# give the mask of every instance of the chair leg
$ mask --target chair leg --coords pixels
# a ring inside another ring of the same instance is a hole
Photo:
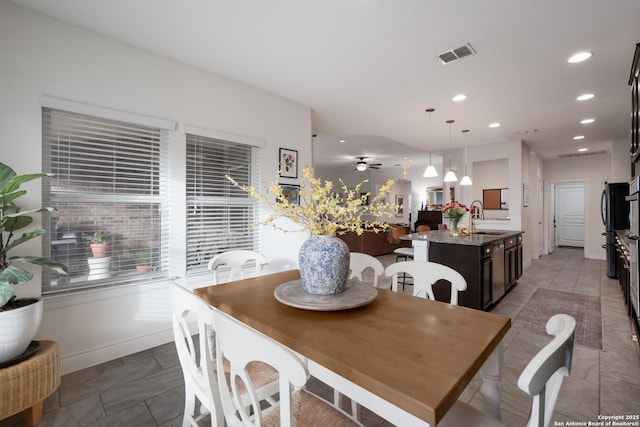
[[[185,406],[184,410],[182,427],[190,427],[194,425],[195,419],[195,396],[187,386],[185,389]]]
[[[402,275],[402,289],[404,292],[406,280],[406,272],[403,272]],[[408,256],[404,255],[397,255],[396,262],[397,262],[401,259],[399,258],[403,258],[403,261],[407,261],[408,260]]]

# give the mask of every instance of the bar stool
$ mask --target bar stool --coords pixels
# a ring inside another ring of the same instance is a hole
[[[410,259],[413,260],[414,256],[414,247],[399,247],[394,250],[393,253],[396,254],[396,262],[401,260],[406,261]],[[402,243],[400,237],[407,234],[407,230],[403,227],[397,227],[393,229],[393,243],[396,244]],[[402,289],[404,290],[405,283],[410,285],[413,283],[406,283],[406,273],[403,273],[402,280]],[[400,283],[400,281],[397,282]]]

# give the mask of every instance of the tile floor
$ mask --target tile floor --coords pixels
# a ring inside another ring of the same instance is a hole
[[[553,421],[598,421],[598,415],[640,414],[640,360],[635,346],[630,339],[631,331],[617,280],[606,277],[606,267],[603,261],[584,259],[582,249],[558,248],[553,254],[534,261],[524,273],[518,284],[493,311],[514,318],[538,287],[601,297],[605,350],[596,350],[579,345],[575,346],[573,370],[562,386]],[[173,343],[158,347],[63,376],[61,387],[45,403],[45,412],[40,426],[137,426],[180,426],[183,406],[183,380]],[[516,386],[518,375],[534,354],[548,342],[550,338],[512,327],[505,339],[504,372],[502,384],[503,399],[502,410],[503,422],[510,427],[524,427],[531,401]],[[479,394],[480,379],[475,378],[460,398],[480,408],[483,404]],[[387,426],[391,424],[364,410],[363,423],[368,426]],[[324,396],[331,396],[331,390],[316,381],[310,381],[310,389]],[[0,427],[21,426],[22,418],[18,415],[0,422]],[[395,257],[388,255],[379,258],[386,265],[395,261]],[[389,285],[388,279],[382,279],[381,286]]]

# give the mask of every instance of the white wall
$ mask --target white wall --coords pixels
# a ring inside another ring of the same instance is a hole
[[[2,146],[2,161],[13,167],[18,174],[41,171],[41,119],[40,96],[46,95],[109,108],[168,119],[187,124],[264,140],[262,175],[266,182],[275,182],[279,147],[297,149],[300,165],[310,164],[311,138],[311,116],[309,108],[267,93],[73,26],[68,25],[5,1],[0,1],[0,57],[2,61],[2,77],[0,83],[0,139]],[[172,340],[167,282],[114,290],[81,292],[68,296],[46,297],[44,318],[37,338],[57,340],[61,346],[62,372],[69,372]],[[307,236],[302,233],[283,234],[266,229],[263,241],[263,251],[274,269],[297,264],[298,249]],[[17,289],[20,296],[40,294],[40,273],[35,270],[36,278]],[[29,194],[25,202],[37,206],[42,197],[39,183],[27,186]],[[40,242],[26,248],[32,254],[40,254]]]
[[[545,182],[545,202],[552,196],[547,190],[547,183],[580,181],[585,183],[585,257],[595,259],[605,259],[606,255],[604,250],[601,246],[604,242],[604,238],[601,234],[605,231],[600,215],[600,197],[604,182],[611,180],[611,170],[606,166],[611,164],[611,153],[560,159],[543,160],[543,174]]]

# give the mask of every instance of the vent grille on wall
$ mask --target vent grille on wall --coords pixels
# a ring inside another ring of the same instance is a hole
[[[467,44],[458,48],[446,51],[438,55],[439,60],[444,64],[447,64],[462,58],[476,53],[475,49],[468,43]]]
[[[596,155],[605,154],[609,151],[607,150],[601,150],[597,151],[590,151],[574,153],[560,154],[559,153],[558,158],[580,157],[583,156]]]

